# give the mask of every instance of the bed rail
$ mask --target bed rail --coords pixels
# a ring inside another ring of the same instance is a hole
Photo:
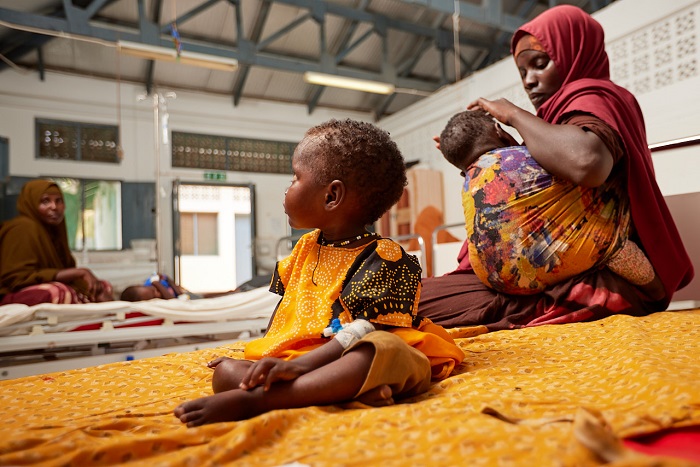
[[[283,259],[288,256],[292,249],[294,244],[294,242],[298,241],[301,237],[301,235],[288,235],[290,236],[281,237],[277,242],[275,248],[275,255],[276,261]],[[283,245],[286,245],[286,249],[290,251],[284,254],[280,254],[280,250]]]
[[[0,339],[0,353],[11,352],[41,348],[54,349],[61,347],[91,344],[123,342],[192,336],[201,336],[234,333],[238,333],[246,331],[262,333],[267,326],[269,318],[258,318],[246,320],[179,324],[168,322],[162,325],[98,330],[55,333],[44,333],[31,335],[11,336],[5,336]]]

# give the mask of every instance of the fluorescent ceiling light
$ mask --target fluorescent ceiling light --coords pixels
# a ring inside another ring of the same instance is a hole
[[[304,72],[304,80],[309,83],[326,86],[337,87],[367,92],[382,94],[391,94],[395,92],[395,86],[388,83],[366,80],[345,77],[314,72]]]
[[[237,59],[211,55],[187,51],[181,51],[179,58],[174,48],[163,47],[125,41],[119,41],[117,44],[117,50],[121,53],[146,59],[163,61],[178,62],[184,64],[218,70],[229,71],[235,71],[239,65]]]

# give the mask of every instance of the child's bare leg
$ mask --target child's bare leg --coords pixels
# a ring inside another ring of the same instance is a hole
[[[233,389],[238,389],[241,381],[250,366],[253,362],[246,360],[238,360],[224,357],[213,361],[215,362],[220,361],[216,365],[212,383],[213,393],[218,393]],[[357,397],[358,401],[367,405],[375,407],[379,407],[393,405],[394,401],[391,387],[387,385],[382,385],[368,391]]]
[[[212,383],[212,387],[214,394],[233,389],[238,389],[241,382],[252,362],[248,360],[239,360],[228,358],[220,358],[209,364],[212,366],[216,363]]]
[[[174,412],[175,416],[188,426],[197,426],[209,423],[240,420],[252,417],[275,409],[296,408],[320,405],[327,405],[351,400],[361,388],[369,371],[374,355],[374,348],[370,346],[361,346],[330,363],[291,381],[275,382],[267,392],[260,386],[248,391],[237,389],[226,390],[213,395],[184,403],[177,407]]]

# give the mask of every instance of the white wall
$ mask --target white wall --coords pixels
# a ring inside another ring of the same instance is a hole
[[[594,15],[606,31],[606,47],[610,57],[612,79],[631,90],[638,99],[646,120],[649,144],[700,134],[700,22],[700,2],[696,0],[675,0],[671,2],[660,2],[656,0],[619,0]],[[460,195],[462,180],[457,170],[444,160],[432,141],[433,136],[439,134],[451,115],[465,109],[468,103],[479,97],[494,98],[504,97],[529,110],[534,111],[521,87],[516,67],[509,57],[448,87],[381,122],[382,126],[391,132],[407,160],[419,160],[426,166],[445,172],[446,201],[445,223],[460,222],[463,218]],[[696,147],[659,152],[653,156],[658,183],[664,196],[700,191],[700,148]],[[662,79],[666,70],[671,78]],[[665,40],[663,33],[665,27],[667,34]]]

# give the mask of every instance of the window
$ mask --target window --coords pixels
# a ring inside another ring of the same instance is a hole
[[[66,207],[65,214],[69,243],[72,250],[81,250],[85,247],[89,250],[120,250],[122,246],[122,239],[121,228],[122,222],[121,211],[121,183],[116,181],[83,180],[70,178],[50,178],[57,183],[63,193]]]
[[[200,256],[209,255],[218,255],[218,213],[205,213],[199,212],[195,213],[181,212],[180,215],[181,255],[188,255]]]
[[[291,174],[291,161],[296,143],[206,135],[178,132],[172,132],[172,167],[178,167],[251,172]]]
[[[37,151],[37,158],[48,159],[116,163],[120,163],[117,151],[118,143],[118,127],[113,125],[103,125],[87,123],[40,119],[36,119]]]

